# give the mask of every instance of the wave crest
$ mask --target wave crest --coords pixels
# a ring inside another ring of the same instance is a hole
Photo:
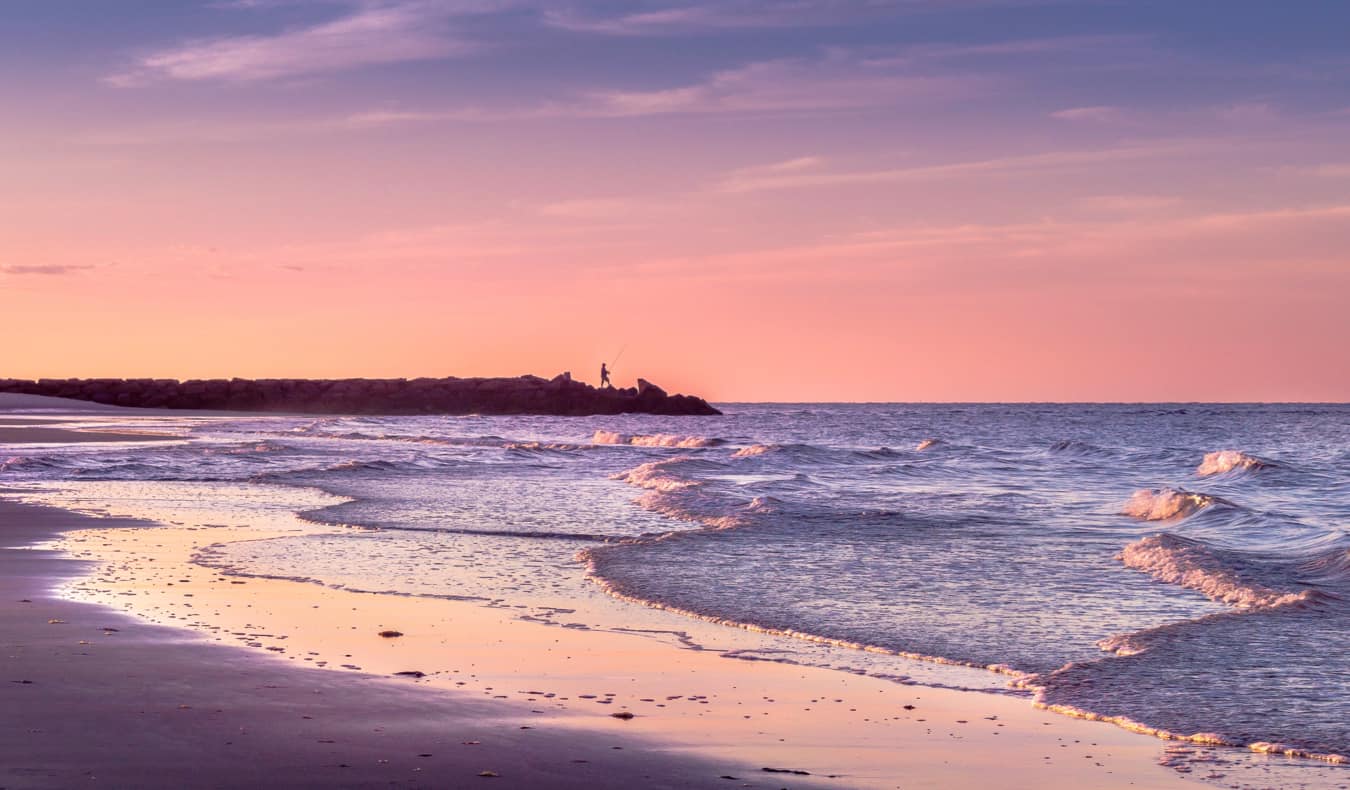
[[[513,451],[536,452],[568,452],[591,449],[591,445],[580,445],[569,443],[529,441],[531,442],[510,442],[504,445],[504,449]]]
[[[1199,492],[1192,492],[1181,489],[1164,488],[1155,490],[1147,489],[1136,491],[1122,509],[1121,514],[1147,521],[1167,520],[1185,517],[1216,504],[1232,505],[1222,498]]]
[[[58,468],[59,464],[51,460],[29,456],[12,456],[0,462],[0,471],[31,470],[51,469]]]
[[[1083,441],[1066,439],[1054,442],[1048,449],[1051,453],[1075,456],[1093,456],[1103,452],[1103,448]]]
[[[676,476],[670,470],[672,466],[692,459],[687,456],[682,456],[678,458],[644,463],[631,469],[611,475],[610,479],[618,480],[637,487],[655,491],[668,492],[685,490],[699,487],[703,485],[702,481],[693,480]]]
[[[1296,593],[1277,590],[1243,578],[1220,553],[1200,542],[1165,533],[1147,537],[1126,546],[1116,558],[1127,566],[1150,574],[1156,579],[1200,592],[1208,598],[1244,609],[1268,608],[1314,601],[1317,596],[1312,589]]]
[[[639,434],[631,435],[597,429],[592,436],[592,444],[624,445],[648,447],[691,448],[718,446],[722,441],[714,438],[692,435],[685,436],[672,434]]]
[[[1271,462],[1236,450],[1222,450],[1206,454],[1196,471],[1199,476],[1208,476],[1226,473],[1232,471],[1242,471],[1255,470],[1271,466]]]
[[[757,456],[776,451],[781,449],[781,445],[767,445],[757,444],[742,448],[733,453],[733,457],[737,458],[752,457]]]

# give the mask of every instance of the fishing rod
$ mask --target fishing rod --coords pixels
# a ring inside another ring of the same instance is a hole
[[[626,342],[621,349],[611,362],[610,361],[608,367],[612,369],[617,362],[623,355],[626,350]]]

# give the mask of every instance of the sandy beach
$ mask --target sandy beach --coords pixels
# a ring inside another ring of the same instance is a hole
[[[53,586],[89,570],[89,564],[52,551],[13,547],[51,538],[64,531],[96,528],[150,534],[156,527],[128,521],[109,521],[2,501],[0,511],[5,549],[0,550],[0,620],[4,641],[0,786],[8,788],[89,786],[112,787],[242,787],[255,786],[446,787],[492,778],[500,785],[522,787],[722,787],[730,773],[744,775],[750,786],[780,786],[755,774],[758,768],[728,760],[704,761],[630,737],[618,719],[605,731],[570,730],[553,722],[541,727],[535,705],[447,694],[364,673],[338,673],[290,667],[253,652],[214,644],[182,629],[154,625],[101,606],[68,601],[51,595]]]
[[[1159,740],[1034,709],[1026,699],[911,685],[838,671],[734,656],[684,643],[679,633],[637,633],[569,627],[565,615],[549,622],[478,602],[368,594],[292,580],[235,576],[208,563],[213,550],[225,544],[332,529],[286,518],[264,524],[151,523],[21,504],[43,491],[9,489],[0,505],[6,646],[5,787],[59,787],[96,776],[104,786],[366,786],[441,786],[483,778],[508,786],[704,786],[955,787],[997,773],[1000,787],[1182,787],[1204,779],[1223,786],[1288,786],[1305,780],[1300,762]],[[45,440],[51,426],[7,427],[6,442]]]

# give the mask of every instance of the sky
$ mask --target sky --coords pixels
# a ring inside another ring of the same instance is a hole
[[[593,382],[605,360],[622,387],[637,378],[722,401],[1350,401],[1350,3],[1059,0],[8,0],[0,8],[0,314],[6,328],[0,377],[416,377],[571,373]]]

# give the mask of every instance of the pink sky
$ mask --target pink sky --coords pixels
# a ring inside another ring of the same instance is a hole
[[[1345,400],[1350,397],[1350,111],[1338,91],[1287,77],[1301,93],[1276,101],[1268,86],[1187,97],[1129,89],[1170,70],[1184,76],[1233,63],[1144,37],[1091,44],[1053,30],[1022,39],[988,35],[974,55],[946,41],[831,45],[832,27],[813,38],[809,18],[768,31],[729,19],[746,52],[767,41],[783,53],[708,56],[707,62],[622,68],[627,49],[550,83],[518,49],[451,47],[445,35],[363,18],[378,9],[425,14],[426,3],[297,4],[315,18],[249,17],[262,33],[160,31],[151,41],[121,40],[25,83],[0,84],[0,101],[18,110],[0,131],[0,310],[9,329],[1,376],[292,376],[551,375],[564,369],[588,379],[624,346],[617,382],[643,376],[672,389],[728,400]],[[548,23],[597,50],[648,41],[648,52],[678,53],[706,29],[644,39],[659,20],[569,18]],[[1117,59],[1095,99],[1051,70],[1086,54]],[[285,13],[240,7],[214,15]],[[1280,63],[1244,63],[1264,75]]]

